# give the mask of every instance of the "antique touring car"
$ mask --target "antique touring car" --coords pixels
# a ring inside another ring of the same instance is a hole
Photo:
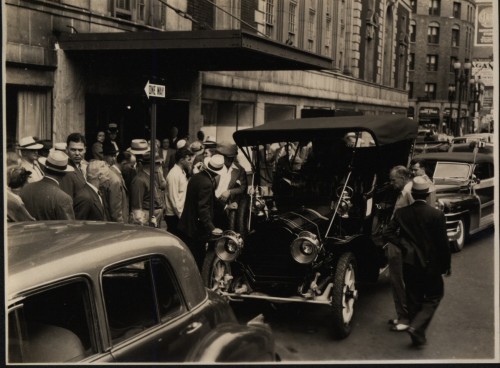
[[[380,237],[383,226],[391,216],[397,193],[388,184],[389,171],[394,165],[408,165],[417,131],[417,124],[413,120],[392,116],[358,116],[313,118],[269,123],[258,127],[237,131],[232,137],[251,163],[253,172],[249,187],[249,205],[238,232],[230,230],[225,232],[222,237],[210,243],[201,274],[208,287],[233,300],[259,299],[274,302],[289,302],[312,303],[331,308],[334,335],[340,338],[348,336],[351,328],[359,281],[375,281],[386,262]]]

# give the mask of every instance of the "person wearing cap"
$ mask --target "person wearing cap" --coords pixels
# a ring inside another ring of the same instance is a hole
[[[61,189],[74,198],[79,191],[85,186],[86,181],[85,177],[86,173],[87,164],[84,158],[86,150],[86,139],[81,133],[72,133],[68,135],[66,143],[66,153],[69,158],[68,163],[74,170],[70,173],[61,178]]]
[[[97,134],[97,140],[92,146],[91,153],[92,151],[92,157],[93,159],[102,160],[103,158],[103,144],[105,140],[106,136],[104,131],[99,131]]]
[[[151,221],[156,227],[160,227],[163,210],[164,201],[158,180],[158,175],[156,175],[159,171],[161,166],[161,158],[157,153],[154,158],[154,173],[150,173],[150,164],[153,159],[150,150],[138,159],[141,164],[137,171],[137,174],[131,182],[130,194],[130,210],[131,210],[129,222],[147,226]],[[151,191],[153,194],[153,218],[149,219]],[[155,174],[154,187],[152,191],[150,188],[150,175]]]
[[[188,182],[188,177],[192,169],[193,153],[184,147],[183,149],[177,150],[175,154],[176,163],[172,169],[169,172],[166,179],[167,183],[165,217],[168,231],[177,235],[177,231],[178,223],[183,211],[185,201]]]
[[[191,143],[189,148],[192,153],[194,154],[193,165],[195,165],[199,163],[203,163],[204,159],[204,155],[203,155],[205,148],[203,144],[199,141],[194,141],[196,142]]]
[[[58,151],[49,152],[46,162],[45,169],[45,174],[42,180],[28,184],[22,188],[20,195],[29,213],[37,220],[74,220],[73,201],[71,197],[60,188],[61,177],[71,173],[74,169],[68,165],[68,155]]]
[[[28,183],[31,183],[39,181],[43,178],[44,172],[39,164],[38,159],[38,150],[43,149],[43,144],[38,143],[32,136],[22,138],[19,142],[19,147],[21,155],[21,166],[25,168],[25,170],[32,172],[28,179]]]
[[[236,160],[238,149],[236,144],[227,142],[221,142],[217,147],[217,152],[224,156],[224,165],[221,171],[219,180],[215,191],[215,195],[217,199],[215,206],[215,216],[217,224],[224,229],[236,230],[242,232],[242,223],[237,224],[237,215],[246,209],[244,205],[242,209],[238,208],[243,205],[243,201],[246,200],[247,186],[247,177],[244,169]]]
[[[167,137],[162,140],[161,146],[158,152],[162,160],[162,169],[165,180],[167,177],[168,173],[172,168],[175,164],[175,156],[176,150],[170,147],[170,141]]]
[[[74,206],[75,218],[79,220],[101,221],[105,221],[108,217],[104,203],[104,195],[102,191],[107,189],[110,181],[110,170],[108,166],[104,161],[98,160],[92,160],[87,167],[87,176],[88,180],[84,187],[77,193],[74,199]]]
[[[32,172],[26,170],[18,164],[8,166],[6,171],[7,177],[7,222],[30,221],[35,221],[35,218],[31,216],[27,210],[19,194],[20,190],[27,184],[27,180],[31,173]]]
[[[410,163],[410,172],[412,177],[422,176],[430,185],[429,194],[427,198],[427,203],[432,206],[434,206],[436,202],[436,188],[434,184],[427,174],[426,172],[425,161],[417,157],[412,159]]]
[[[115,148],[118,153],[120,151],[119,146],[117,142],[118,126],[116,123],[109,123],[108,126],[108,131],[107,129],[108,136],[105,140],[112,144]]]
[[[105,188],[101,188],[103,195],[104,204],[106,209],[107,216],[107,220],[113,222],[128,223],[129,211],[129,200],[126,185],[121,173],[121,166],[117,162],[117,153],[115,147],[110,144],[103,147],[103,161],[110,167],[109,178],[109,185]]]
[[[389,269],[389,276],[397,318],[389,320],[389,324],[391,324],[391,330],[397,332],[405,331],[408,327],[409,321],[405,288],[403,277],[403,263],[401,250],[398,246],[388,241],[387,246],[388,267]],[[392,187],[399,192],[398,196],[396,200],[394,210],[392,217],[397,210],[413,203],[413,198],[411,194],[412,183],[409,170],[401,164],[392,168],[389,176]]]
[[[200,271],[202,267],[205,256],[205,245],[211,236],[221,236],[222,230],[214,225],[214,210],[216,179],[223,168],[224,164],[224,156],[217,154],[213,156],[205,159],[205,169],[191,177],[188,182],[184,207],[179,221],[178,228],[180,236],[189,247],[195,259]]]
[[[430,187],[429,182],[420,176],[416,176],[412,181],[411,193],[414,199],[414,204],[398,209],[395,213],[393,218],[384,231],[383,238],[401,249],[403,256],[403,270],[409,320],[409,326],[406,330],[409,334],[413,345],[418,347],[426,343],[426,330],[444,294],[443,275],[449,276],[451,272],[451,260],[450,249],[447,234],[445,217],[443,212],[427,204],[426,199]]]

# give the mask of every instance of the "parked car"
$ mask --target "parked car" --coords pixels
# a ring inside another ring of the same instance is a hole
[[[8,363],[59,363],[75,362],[88,363],[201,361],[205,362],[268,361],[275,359],[274,341],[269,327],[256,319],[245,325],[238,324],[230,306],[222,297],[205,289],[194,259],[186,246],[177,238],[158,229],[104,222],[55,221],[32,223],[12,223],[8,228],[6,299],[8,311]]]
[[[460,143],[469,143],[473,141],[482,141],[486,143],[494,143],[494,134],[490,133],[476,133],[472,134],[468,134],[461,136],[452,138],[452,142],[453,144]]]
[[[467,143],[454,143],[449,147],[448,152],[474,152],[476,149],[478,153],[493,154],[494,152],[494,145],[491,143],[486,143],[483,141],[474,141],[474,140]]]
[[[493,156],[489,154],[452,152],[454,153],[432,153],[419,155],[435,183],[436,189],[437,207],[444,211],[446,218],[448,236],[453,250],[457,252],[462,249],[469,236],[494,224],[494,163]]]
[[[381,235],[383,226],[391,216],[397,195],[389,184],[389,173],[392,166],[408,164],[417,131],[417,124],[412,120],[391,115],[311,118],[267,123],[261,126],[235,132],[233,138],[251,163],[253,174],[249,182],[250,204],[242,225],[243,232],[226,231],[222,237],[210,243],[202,271],[202,275],[208,287],[233,300],[261,300],[280,303],[307,303],[329,308],[331,312],[332,333],[339,338],[346,338],[351,331],[355,303],[358,297],[358,282],[375,282],[386,263]],[[364,146],[357,142],[363,135]]]

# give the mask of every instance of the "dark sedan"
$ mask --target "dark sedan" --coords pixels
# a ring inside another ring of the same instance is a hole
[[[436,186],[437,207],[443,210],[445,214],[448,228],[448,236],[454,251],[460,251],[470,235],[494,224],[494,163],[493,156],[489,154],[456,152],[448,152],[446,153],[430,153],[417,156],[422,159]]]
[[[274,342],[269,327],[258,320],[240,326],[226,301],[216,294],[205,289],[191,253],[179,239],[157,229],[103,222],[58,222],[16,223],[9,226],[7,236],[8,248],[7,294],[8,320],[8,363],[110,362],[165,362],[198,361],[208,362],[269,361],[275,359]]]

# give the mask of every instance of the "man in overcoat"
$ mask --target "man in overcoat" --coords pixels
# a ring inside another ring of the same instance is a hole
[[[108,221],[124,223],[128,223],[129,215],[129,197],[127,188],[121,172],[121,164],[118,164],[116,154],[118,153],[113,145],[109,144],[103,147],[103,155],[104,161],[108,164],[110,169],[109,176],[109,185],[103,190],[105,207]]]
[[[224,160],[223,156],[217,154],[209,158],[206,158],[205,166],[203,170],[193,176],[188,182],[184,207],[178,226],[181,237],[189,247],[201,271],[205,254],[205,245],[211,235],[217,236],[222,234],[222,230],[214,225],[214,210],[216,179],[220,172],[224,164]]]
[[[100,188],[105,188],[109,185],[110,175],[109,168],[104,161],[94,160],[89,163],[87,170],[87,175],[88,181],[85,185],[76,195],[74,199],[74,210],[76,219],[83,220],[102,221],[107,220],[106,210],[104,204],[104,199]]]
[[[427,204],[426,200],[429,190],[429,182],[420,176],[416,176],[412,182],[412,196],[415,202],[408,206],[398,209],[384,232],[384,238],[401,249],[403,260],[403,275],[406,293],[408,313],[410,325],[406,331],[409,333],[414,346],[420,346],[426,343],[426,330],[444,294],[443,274],[451,275],[451,259],[446,227],[445,217],[443,212]]]

